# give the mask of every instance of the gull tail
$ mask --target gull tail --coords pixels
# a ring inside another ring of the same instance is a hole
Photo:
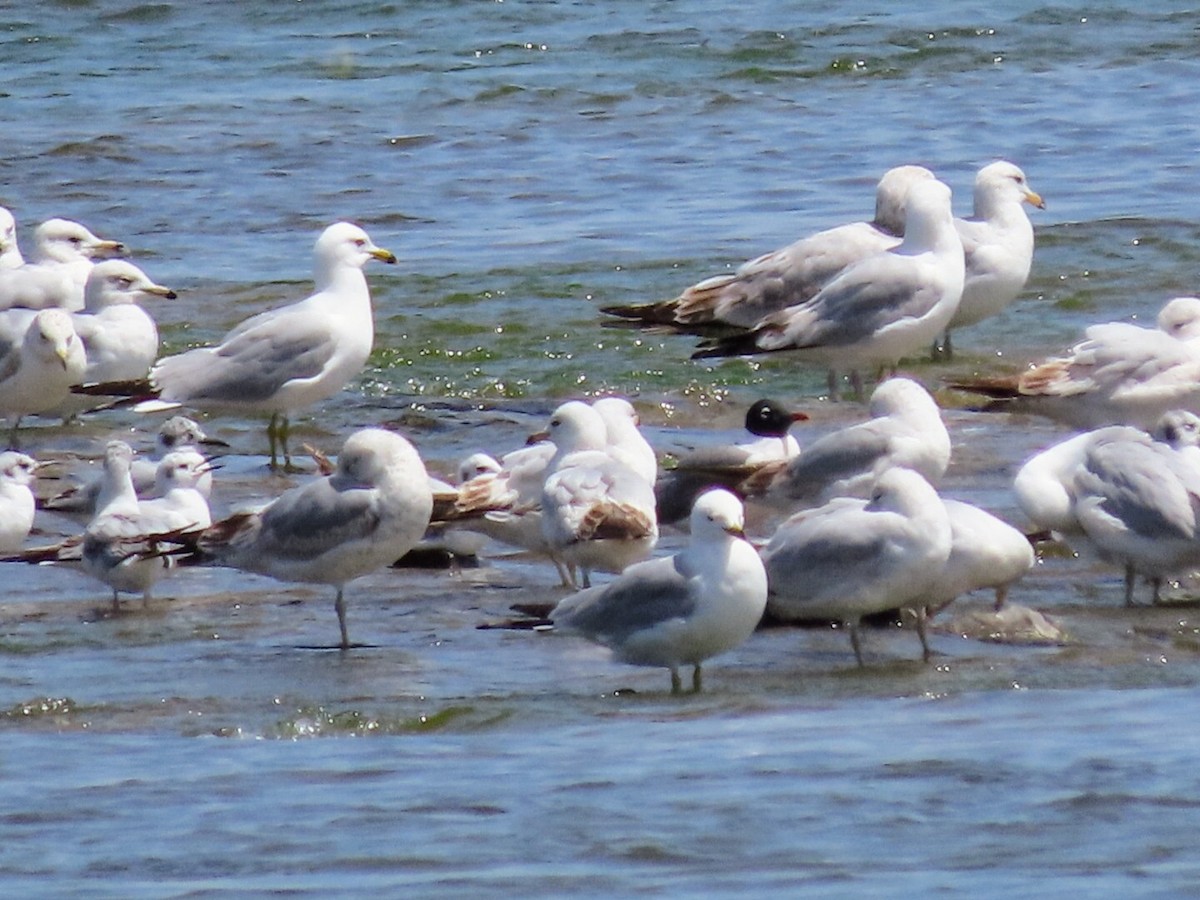
[[[94,382],[71,386],[72,393],[90,396],[109,396],[140,400],[157,399],[160,394],[147,377],[120,381]]]
[[[983,395],[995,399],[1012,399],[1021,395],[1020,386],[1018,376],[1008,375],[955,379],[945,379],[944,382],[948,388],[965,392]]]
[[[656,326],[669,326],[674,327],[680,325],[675,316],[678,303],[675,299],[666,301],[638,304],[604,306],[599,309],[603,314],[627,321],[634,325],[647,327]]]
[[[692,359],[718,358],[760,354],[772,351],[759,345],[760,331],[752,330],[703,341],[691,356]]]

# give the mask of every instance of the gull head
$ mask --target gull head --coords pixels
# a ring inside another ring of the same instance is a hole
[[[597,411],[583,401],[568,401],[558,407],[552,415],[545,431],[531,437],[530,440],[539,439],[548,440],[554,444],[559,455],[585,450],[603,450],[607,444],[607,430],[603,419]]]
[[[922,475],[911,469],[895,466],[886,469],[876,478],[871,494],[865,509],[877,512],[893,512],[910,517],[918,515],[928,509],[944,506],[936,491]]]
[[[726,535],[738,538],[744,538],[744,510],[741,501],[732,493],[723,489],[712,489],[701,494],[694,503],[690,517],[690,526],[693,539],[710,539]]]
[[[1183,410],[1176,410],[1164,414],[1155,425],[1152,433],[1155,439],[1162,441],[1177,450],[1186,447],[1195,447],[1200,446],[1200,418],[1190,412]]]
[[[753,403],[747,412],[745,419],[745,427],[748,432],[759,437],[782,437],[787,434],[794,423],[808,420],[809,416],[802,412],[793,412],[779,402],[765,397]]]
[[[476,452],[463,459],[458,466],[458,477],[461,483],[465,483],[477,477],[488,475],[498,475],[502,470],[501,464],[489,454],[482,452]]]
[[[127,442],[116,440],[106,443],[103,465],[106,477],[118,477],[130,470],[135,453]]]
[[[99,262],[89,272],[84,291],[85,309],[90,312],[120,304],[134,304],[148,295],[174,300],[177,295],[173,290],[155,283],[138,267],[124,260],[116,259]]]
[[[347,222],[338,222],[327,227],[319,237],[315,245],[316,265],[319,273],[341,266],[348,266],[361,269],[366,263],[373,259],[394,265],[396,257],[389,251],[376,246],[364,230],[358,226]]]
[[[60,218],[52,218],[40,224],[35,231],[35,241],[40,259],[62,263],[68,263],[83,260],[112,258],[127,253],[125,245],[119,242],[100,238],[80,223]]]
[[[1014,201],[1018,204],[1026,202],[1040,209],[1045,209],[1044,199],[1029,186],[1024,172],[1016,165],[1007,161],[1001,160],[982,167],[977,174],[974,186],[975,213],[977,217],[988,218],[992,210],[1000,203]]]
[[[0,454],[0,482],[11,483],[28,487],[33,483],[38,464],[31,456],[15,451],[6,451]]]
[[[209,437],[196,421],[186,416],[178,415],[170,418],[163,423],[155,437],[156,450],[160,455],[168,453],[173,450],[202,445],[229,447],[228,443],[219,439]]]
[[[875,389],[869,401],[869,411],[872,418],[895,416],[907,418],[917,415],[933,414],[940,417],[940,412],[933,398],[925,388],[914,380],[901,376],[894,376],[883,381]]]
[[[1173,298],[1163,306],[1157,317],[1157,325],[1160,330],[1181,340],[1189,340],[1200,335],[1200,298],[1189,296]]]
[[[39,311],[32,321],[26,336],[25,345],[32,348],[37,355],[47,361],[57,360],[64,369],[69,369],[78,360],[83,359],[83,348],[69,314],[58,307]]]
[[[204,476],[212,471],[213,467],[210,461],[196,450],[184,449],[167,453],[158,464],[155,471],[155,489],[160,496],[165,496],[169,491],[182,488],[197,488]]]
[[[338,456],[336,473],[332,477],[355,485],[374,486],[391,477],[413,477],[424,482],[427,478],[424,465],[418,453],[411,443],[400,435],[382,428],[366,428],[354,433],[346,440]]]
[[[16,224],[14,216],[7,208],[0,206],[0,256],[12,253],[17,250]]]
[[[907,197],[911,187],[919,181],[935,179],[934,174],[927,168],[915,165],[901,165],[893,168],[884,173],[877,185],[874,223],[878,228],[898,237],[903,236],[905,230]]]

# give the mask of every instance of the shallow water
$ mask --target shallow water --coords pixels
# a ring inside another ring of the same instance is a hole
[[[931,3],[903,11],[845,3],[798,11],[780,3],[339,2],[319,4],[50,3],[0,11],[0,199],[25,225],[63,214],[131,244],[137,262],[181,297],[155,308],[168,352],[213,339],[251,312],[305,295],[314,236],[337,217],[358,220],[401,264],[368,269],[377,309],[377,350],[359,383],[297,424],[296,437],[333,451],[354,427],[386,421],[404,430],[440,472],[471,450],[514,448],[562,398],[613,389],[632,396],[663,453],[727,436],[750,400],[769,393],[811,413],[803,441],[861,416],[862,407],[823,400],[824,374],[788,359],[692,364],[689,339],[601,327],[599,305],[658,298],[815,229],[870,215],[874,182],[892,164],[925,163],[951,184],[965,213],[975,169],[1000,156],[1021,164],[1049,207],[1032,213],[1039,243],[1028,289],[1008,313],[955,336],[959,357],[950,367],[914,359],[904,368],[933,387],[946,375],[1019,366],[1062,348],[1093,321],[1151,318],[1169,297],[1192,292],[1200,245],[1196,150],[1198,15],[1168,6]],[[902,894],[1187,896],[1198,892],[1190,826],[1200,799],[1192,718],[1200,677],[1200,626],[1190,581],[1168,593],[1175,606],[1124,610],[1119,573],[1085,559],[1049,555],[1011,597],[1057,618],[1069,637],[1063,646],[1006,646],[937,633],[935,665],[921,665],[909,630],[872,630],[862,672],[839,631],[770,629],[708,666],[700,696],[670,697],[665,673],[618,667],[592,646],[558,636],[476,629],[520,602],[551,601],[560,594],[550,568],[498,550],[478,570],[378,572],[350,588],[351,654],[327,651],[337,628],[328,591],[217,570],[187,572],[163,584],[153,608],[111,618],[103,591],[73,572],[7,566],[0,630],[0,870],[13,894],[122,896],[409,893],[455,895],[793,894],[864,897]],[[944,490],[1020,521],[1008,485],[1017,464],[1066,432],[1041,419],[974,413],[943,393],[956,454]],[[262,422],[225,416],[205,423],[235,447],[218,484],[218,513],[296,482],[264,474]],[[106,413],[69,427],[35,422],[25,444],[38,455],[93,459],[106,438],[145,424],[128,413]],[[43,517],[43,539],[80,527],[64,516]]]

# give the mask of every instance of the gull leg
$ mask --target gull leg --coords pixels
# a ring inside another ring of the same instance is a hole
[[[1132,565],[1127,565],[1125,569],[1125,607],[1134,607],[1133,597],[1136,579],[1136,574]]]
[[[277,469],[277,455],[276,451],[277,445],[277,435],[276,430],[278,417],[278,413],[273,413],[267,427],[267,434],[269,443],[270,457],[269,468],[273,470]]]
[[[1152,604],[1157,605],[1160,601],[1160,595],[1162,579],[1158,577],[1151,577],[1151,583],[1153,591],[1152,598]]]
[[[671,682],[672,688],[671,690],[672,694],[678,694],[682,692],[682,681],[678,669],[673,666],[670,668]]]
[[[335,608],[338,618],[341,640],[340,649],[345,651],[350,649],[350,645],[346,620],[346,610],[343,593],[343,589],[340,585],[337,590],[335,601]]]
[[[832,401],[836,401],[840,400],[840,378],[837,371],[831,368],[827,372],[827,383],[829,396]]]
[[[996,588],[994,609],[997,613],[1002,610],[1006,602],[1008,591],[1008,586],[1004,585]]]
[[[699,693],[702,689],[702,683],[701,664],[696,663],[693,670],[692,687],[693,693]]]
[[[845,621],[844,625],[849,631],[852,646],[857,663],[861,667],[865,666],[862,654],[859,630],[860,619]]]
[[[947,331],[945,335],[942,351],[943,358],[948,361],[953,359],[953,350],[951,336],[951,332]]]
[[[119,614],[121,610],[119,596],[119,592],[114,588],[112,598],[112,610],[114,614]]]
[[[18,415],[15,419],[10,433],[9,442],[9,448],[15,450],[19,449],[19,439],[18,435],[19,427],[23,417]]]
[[[553,562],[560,577],[561,586],[572,588],[576,587],[574,578],[566,564],[557,555],[551,555],[551,561]]]
[[[854,397],[857,403],[864,400],[862,376],[858,369],[853,369],[850,374],[850,379],[853,390]]]
[[[914,610],[916,618],[916,628],[922,647],[922,658],[925,663],[930,662],[932,654],[928,643],[927,628],[927,620],[926,609],[924,605],[918,605]]]
[[[281,447],[284,460],[284,472],[291,472],[296,471],[290,458],[290,452],[288,448],[288,440],[290,433],[290,421],[287,415],[280,415],[280,426],[278,430],[279,440]]]

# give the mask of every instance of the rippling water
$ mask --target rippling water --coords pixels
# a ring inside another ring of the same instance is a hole
[[[1049,207],[1033,213],[1038,243],[1030,286],[1013,310],[959,335],[954,369],[914,360],[908,368],[931,385],[947,373],[1018,365],[1063,347],[1091,321],[1151,318],[1168,297],[1193,292],[1200,237],[1197,171],[1200,15],[1158,4],[947,3],[807,8],[776,2],[333,2],[316,4],[58,2],[0,9],[0,199],[26,225],[61,214],[130,244],[140,265],[181,297],[156,309],[169,352],[213,339],[251,312],[304,295],[315,234],[337,217],[358,220],[402,262],[370,270],[379,330],[371,367],[351,390],[298,424],[298,435],[332,450],[359,424],[398,422],[438,469],[474,448],[512,448],[560,399],[612,388],[634,396],[661,450],[710,439],[702,425],[733,429],[746,402],[766,393],[806,406],[814,435],[859,417],[862,408],[820,400],[824,375],[787,360],[691,364],[689,340],[600,327],[598,305],[657,298],[815,229],[870,215],[877,175],[900,162],[928,164],[953,187],[965,213],[975,169],[999,156],[1019,162]],[[377,573],[351,588],[350,629],[373,646],[347,655],[300,648],[331,642],[336,625],[326,592],[221,571],[189,572],[161,588],[173,601],[115,620],[102,616],[103,593],[71,572],[6,570],[0,677],[0,871],[13,894],[145,896],[271,893],[565,894],[1054,895],[1183,896],[1194,892],[1195,728],[1200,638],[1187,584],[1171,594],[1179,605],[1125,611],[1117,573],[1082,560],[1049,557],[1012,596],[1059,618],[1072,638],[1064,647],[1002,647],[939,634],[937,665],[919,665],[913,635],[888,629],[866,635],[872,668],[852,669],[844,634],[769,630],[710,666],[704,695],[670,698],[663,673],[614,667],[596,648],[550,636],[475,630],[514,602],[555,598],[553,573],[515,556],[473,571]],[[945,490],[1018,519],[1007,485],[1016,463],[1064,433],[1052,423],[947,410],[956,452]],[[273,495],[292,481],[263,476],[261,422],[223,417],[208,424],[234,445],[218,503]],[[35,453],[86,454],[137,419],[120,414],[30,429]],[[69,533],[78,524],[47,515],[44,531]]]

